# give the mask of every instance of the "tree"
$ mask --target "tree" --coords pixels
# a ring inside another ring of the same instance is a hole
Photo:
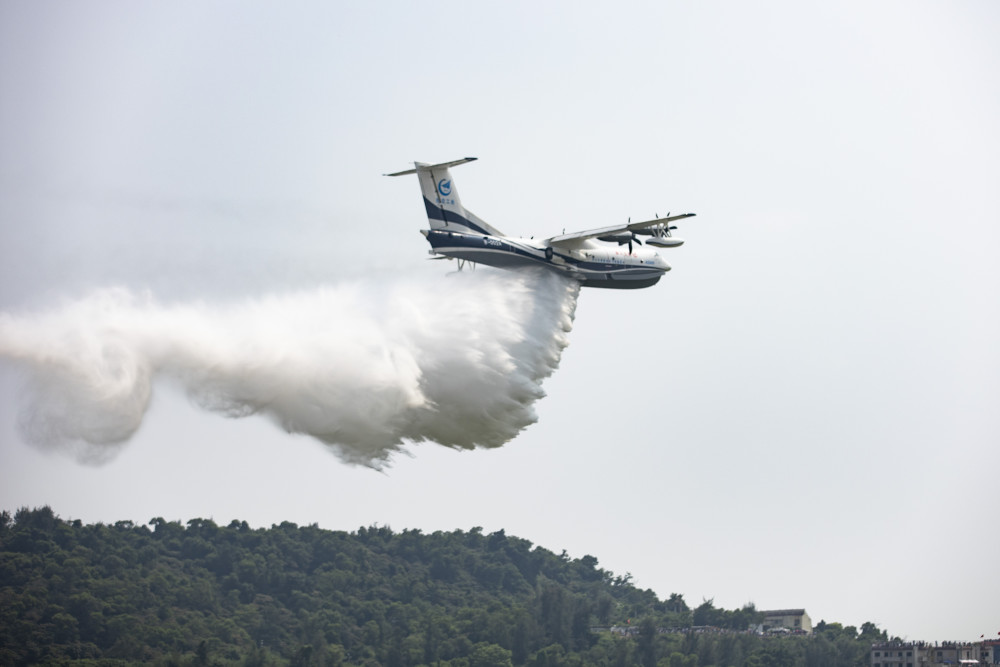
[[[183,524],[156,518],[145,525],[123,520],[109,525],[63,521],[50,508],[24,509],[0,517],[0,664],[57,664],[68,660],[165,664],[255,664],[446,665],[652,666],[784,667],[788,660],[817,667],[857,667],[864,664],[870,642],[887,636],[874,623],[865,623],[860,632],[821,620],[814,638],[759,638],[749,635],[661,634],[660,627],[686,627],[694,615],[678,593],[665,600],[597,567],[596,557],[570,558],[500,531],[484,537],[482,530],[423,533],[373,526],[350,533],[284,522],[267,529],[253,529],[240,520],[221,527],[210,520],[193,519]],[[751,604],[730,612],[707,600],[695,612],[701,623],[740,628],[756,611]],[[632,618],[640,633],[626,636],[590,629],[598,623],[621,623]],[[439,563],[446,563],[448,578],[434,576]]]
[[[470,667],[512,667],[512,652],[496,644],[481,642],[474,646],[472,651],[469,656],[469,663]]]
[[[666,603],[667,608],[671,611],[676,612],[685,612],[689,611],[688,606],[684,600],[683,595],[675,593],[672,593]]]
[[[645,667],[656,667],[656,648],[657,628],[653,618],[648,616],[639,623],[638,649],[641,662]]]
[[[878,626],[872,622],[868,621],[863,623],[861,627],[860,638],[861,639],[867,642],[887,641],[888,637],[887,632],[883,630],[879,630]]]
[[[714,626],[721,627],[725,625],[723,610],[716,609],[714,606],[714,599],[707,599],[693,611],[693,625],[698,626]]]

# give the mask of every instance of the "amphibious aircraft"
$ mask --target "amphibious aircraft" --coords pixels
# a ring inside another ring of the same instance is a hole
[[[385,175],[398,176],[417,174],[430,227],[421,231],[431,245],[430,253],[436,259],[457,259],[460,270],[466,262],[479,263],[506,269],[540,266],[563,273],[581,282],[583,286],[625,289],[644,288],[655,284],[670,267],[654,250],[641,247],[640,235],[648,237],[645,245],[673,249],[684,242],[670,233],[677,228],[669,223],[696,215],[689,213],[633,223],[627,223],[573,233],[564,233],[540,240],[508,237],[463,207],[449,169],[478,159],[468,158],[432,165],[415,161],[415,168]]]

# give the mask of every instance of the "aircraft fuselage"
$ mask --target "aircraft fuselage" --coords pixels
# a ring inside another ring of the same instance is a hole
[[[656,252],[641,247],[629,252],[625,244],[617,247],[604,245],[591,241],[584,241],[576,248],[546,246],[531,239],[487,235],[444,228],[421,230],[431,246],[434,254],[506,269],[536,266],[559,272],[580,281],[583,286],[622,289],[635,289],[654,285],[670,267]]]

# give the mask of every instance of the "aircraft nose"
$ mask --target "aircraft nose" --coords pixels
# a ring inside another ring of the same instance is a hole
[[[670,271],[671,269],[670,265],[660,256],[657,254],[655,257],[655,267],[665,272]]]

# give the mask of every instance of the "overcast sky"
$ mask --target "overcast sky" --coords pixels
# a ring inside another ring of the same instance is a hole
[[[894,635],[922,640],[969,639],[1000,632],[996,471],[1000,468],[1000,76],[1000,7],[994,2],[791,2],[605,3],[0,3],[0,312],[15,318],[113,285],[151,294],[165,304],[225,304],[350,281],[384,285],[446,273],[444,263],[427,261],[417,180],[381,177],[418,161],[481,158],[452,172],[467,207],[508,234],[546,236],[665,213],[696,212],[680,229],[686,245],[662,252],[675,269],[650,290],[583,290],[561,367],[546,381],[536,423],[500,449],[459,452],[429,443],[410,446],[383,472],[346,464],[310,437],[289,435],[264,418],[229,419],[198,409],[173,385],[158,383],[142,428],[110,463],[97,467],[27,444],[17,428],[23,369],[0,358],[0,509],[49,504],[60,516],[88,521],[210,518],[266,526],[286,520],[346,531],[377,523],[398,530],[502,529],[557,552],[586,555],[663,597],[681,592],[692,606],[712,597],[718,606],[804,607],[814,621],[875,622]]]

